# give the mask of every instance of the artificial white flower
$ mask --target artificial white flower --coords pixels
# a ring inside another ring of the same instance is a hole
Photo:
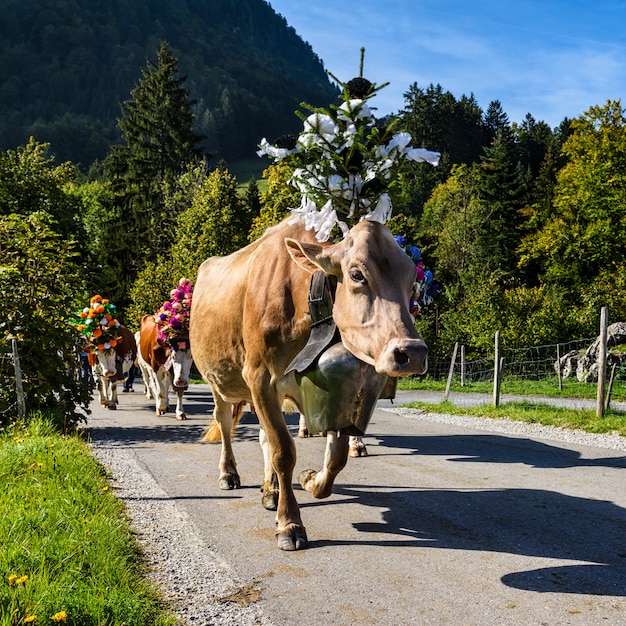
[[[272,157],[275,161],[279,161],[285,158],[290,154],[292,154],[297,150],[290,150],[286,148],[279,148],[271,144],[264,137],[260,144],[260,150],[256,151],[258,156],[262,156],[266,155]]]
[[[431,151],[421,148],[412,148],[406,152],[406,157],[410,160],[418,162],[427,162],[434,166],[439,165],[440,153]]]
[[[387,193],[383,193],[379,198],[376,206],[373,211],[365,215],[363,219],[370,221],[378,222],[382,224],[385,224],[391,216],[392,210],[391,201]]]
[[[344,121],[351,121],[360,119],[365,120],[372,118],[372,113],[368,104],[364,101],[360,99],[353,99],[346,101],[338,108],[338,118]]]
[[[410,143],[412,139],[410,133],[406,132],[402,132],[394,135],[387,145],[387,153],[391,152],[396,147],[402,153],[405,149]]]
[[[323,141],[331,142],[338,133],[338,128],[334,121],[329,115],[318,113],[314,113],[308,117],[304,123],[304,130],[299,139],[303,145],[307,145],[319,143]]]

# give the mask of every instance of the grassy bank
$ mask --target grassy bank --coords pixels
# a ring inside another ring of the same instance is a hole
[[[608,411],[602,418],[596,416],[595,411],[563,408],[540,403],[523,401],[525,402],[508,402],[497,407],[486,405],[470,407],[460,407],[448,402],[443,402],[436,404],[417,402],[411,403],[405,406],[419,409],[429,413],[447,413],[457,415],[464,415],[483,418],[499,418],[579,430],[591,433],[610,433],[626,437],[626,414]]]
[[[160,597],[143,576],[139,551],[123,512],[122,503],[109,491],[104,469],[93,458],[84,442],[78,435],[62,436],[41,416],[29,423],[27,428],[15,427],[0,434],[0,482],[2,489],[0,504],[0,626],[64,623],[79,626],[138,626],[175,624],[175,619],[166,610]]]

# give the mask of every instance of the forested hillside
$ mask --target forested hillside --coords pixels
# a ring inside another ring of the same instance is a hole
[[[326,105],[338,91],[328,80],[321,61],[310,48],[264,0],[197,0],[193,2],[167,2],[160,0],[110,0],[104,3],[91,0],[0,0],[0,76],[0,151],[26,144],[29,136],[51,144],[58,161],[70,160],[86,168],[96,159],[102,159],[120,136],[115,120],[121,116],[120,104],[128,99],[149,59],[155,60],[161,41],[167,41],[179,62],[179,69],[195,102],[196,130],[205,137],[203,150],[229,160],[253,157],[259,139],[297,130],[300,121],[293,114],[303,100],[315,105]]]

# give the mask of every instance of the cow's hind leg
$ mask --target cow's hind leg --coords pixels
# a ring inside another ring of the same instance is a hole
[[[276,473],[273,468],[271,461],[271,457],[268,439],[263,428],[259,429],[259,441],[262,449],[264,461],[264,481],[261,488],[262,496],[262,503],[263,507],[269,510],[277,510],[279,495],[279,487]]]
[[[350,436],[349,443],[349,456],[355,458],[360,457],[364,457],[368,456],[367,449],[361,437],[354,436]]]
[[[317,498],[326,498],[331,494],[334,480],[338,473],[345,467],[348,457],[349,441],[349,437],[335,432],[329,432],[327,435],[327,442],[323,469],[321,471],[307,470],[302,471],[299,476],[299,481],[302,487]]]
[[[232,446],[232,433],[234,420],[233,417],[232,405],[224,400],[218,395],[214,393],[215,406],[213,416],[220,430],[222,447],[219,468],[220,473],[218,481],[218,485],[220,489],[227,490],[238,489],[241,485],[240,478],[236,467],[236,463]],[[208,428],[203,437],[204,440],[212,440],[211,433],[213,429],[213,425]],[[242,408],[241,402],[239,405],[235,405],[241,412]]]

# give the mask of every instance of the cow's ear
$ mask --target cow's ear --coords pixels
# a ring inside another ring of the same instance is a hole
[[[331,273],[331,269],[332,263],[328,254],[328,247],[313,243],[299,241],[286,237],[285,242],[288,251],[293,260],[301,267],[312,274],[316,272],[320,269],[327,273]]]

